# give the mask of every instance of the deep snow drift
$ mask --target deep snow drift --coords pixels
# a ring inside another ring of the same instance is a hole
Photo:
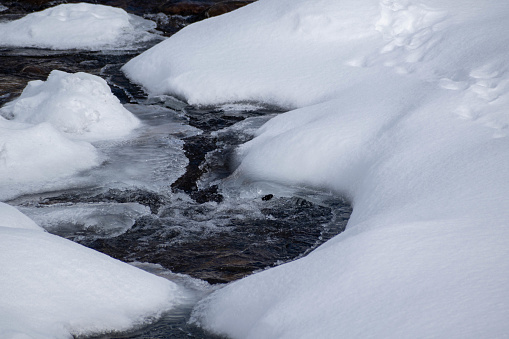
[[[104,80],[96,76],[84,73],[72,74],[53,70],[46,81],[31,81],[18,99],[8,103],[0,109],[0,183],[0,200],[5,200],[27,192],[35,192],[45,189],[56,188],[64,178],[74,175],[80,171],[100,165],[101,157],[96,148],[89,141],[105,140],[125,137],[141,124],[138,119],[121,105]]]
[[[469,0],[344,0],[261,0],[234,12],[191,25],[123,66],[127,76],[143,85],[150,94],[173,93],[195,104],[259,101],[300,109],[278,116],[261,128],[255,139],[238,148],[239,166],[232,180],[267,181],[318,187],[349,196],[355,206],[347,230],[304,258],[248,277],[216,292],[196,307],[193,321],[213,331],[237,338],[435,337],[452,338],[504,336],[509,329],[506,319],[509,309],[509,265],[506,241],[509,237],[509,94],[508,51],[509,3],[503,0],[492,0],[481,3]]]
[[[72,242],[45,232],[13,207],[0,203],[0,272],[0,300],[0,337],[8,339],[15,338],[68,338],[72,335],[81,335],[116,330],[125,330],[150,320],[184,301],[186,297],[186,292],[170,281],[153,275]]]
[[[113,48],[128,47],[133,44],[157,38],[157,35],[148,32],[156,27],[155,23],[127,13],[123,9],[100,5],[81,3],[77,4],[62,4],[40,12],[32,13],[20,19],[5,23],[0,23],[0,46],[34,47],[56,49],[75,49],[100,50],[106,48]]]

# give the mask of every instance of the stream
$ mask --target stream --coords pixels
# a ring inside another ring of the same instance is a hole
[[[236,146],[251,139],[262,124],[282,111],[278,108],[256,103],[229,104],[216,107],[193,107],[171,96],[148,97],[138,86],[129,82],[120,70],[122,65],[136,55],[149,48],[151,43],[131,49],[94,52],[77,50],[61,51],[27,48],[0,48],[0,105],[14,99],[30,80],[45,79],[51,70],[57,69],[69,72],[83,71],[103,77],[123,104],[143,122],[143,126],[125,139],[95,142],[94,146],[104,155],[104,162],[98,167],[62,181],[55,190],[21,196],[6,202],[15,206],[51,233],[61,236],[176,282],[193,292],[193,298],[154,323],[127,333],[108,333],[95,338],[220,338],[187,323],[192,307],[196,302],[222,285],[256,272],[297,259],[344,230],[352,208],[344,199],[331,193],[300,187],[286,187],[267,182],[250,182],[233,174],[234,168],[233,156]]]

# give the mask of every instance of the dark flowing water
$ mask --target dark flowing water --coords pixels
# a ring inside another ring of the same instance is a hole
[[[120,71],[121,65],[150,46],[144,45],[129,50],[92,52],[82,51],[59,51],[17,48],[0,48],[0,105],[15,98],[30,80],[43,79],[54,69],[72,72],[82,71],[98,75],[107,80],[114,93],[145,124],[129,140],[93,143],[107,158],[102,165],[72,178],[64,189],[18,197],[10,202],[51,232],[140,267],[185,286],[194,293],[195,298],[149,326],[127,333],[104,334],[96,338],[219,338],[187,323],[193,304],[223,284],[300,257],[344,230],[351,211],[349,204],[342,199],[329,193],[296,187],[283,187],[270,183],[248,182],[231,175],[233,170],[232,157],[236,146],[251,139],[254,131],[272,116],[281,113],[277,108],[250,104],[203,108],[192,107],[170,96],[148,97],[139,87],[129,82]]]

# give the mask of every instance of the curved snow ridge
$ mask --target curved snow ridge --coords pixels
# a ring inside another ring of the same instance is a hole
[[[67,240],[41,231],[4,227],[0,227],[0,245],[3,253],[0,257],[0,297],[2,301],[0,308],[0,337],[5,338],[68,338],[72,336],[91,335],[114,331],[124,331],[153,320],[185,300],[187,292],[168,280],[158,277]]]
[[[134,129],[140,126],[140,122],[135,116],[122,106],[119,100],[112,93],[106,81],[97,76],[81,72],[72,74],[61,71],[54,70],[49,75],[46,81],[31,81],[23,91],[20,97],[4,105],[0,110],[1,115],[13,121],[34,124],[45,122],[52,124],[55,128],[66,134],[69,138],[90,141],[120,138],[128,134]]]
[[[148,32],[156,27],[156,23],[129,14],[122,9],[101,5],[80,3],[76,4],[62,4],[40,12],[32,13],[18,20],[0,24],[0,46],[35,47],[57,49],[75,49],[98,50],[105,48],[119,48],[124,47],[128,48],[134,44],[156,38],[159,36]]]

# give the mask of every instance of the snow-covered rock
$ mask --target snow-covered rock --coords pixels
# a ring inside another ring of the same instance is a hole
[[[0,23],[0,46],[35,47],[57,49],[75,49],[98,50],[106,48],[115,48],[128,47],[135,43],[153,39],[158,36],[148,32],[156,27],[156,23],[129,14],[122,9],[107,6],[83,3],[76,4],[63,4],[38,12],[30,14],[20,19],[5,23]]]
[[[0,115],[14,121],[35,124],[46,122],[65,134],[70,138],[91,141],[118,138],[126,135],[141,124],[135,116],[122,106],[118,99],[112,93],[106,81],[97,76],[81,72],[73,74],[55,70],[50,73],[46,81],[37,80],[29,82],[20,97],[4,105],[0,110]]]
[[[193,321],[213,331],[236,338],[302,338],[429,337],[452,338],[503,337],[509,329],[505,318],[509,311],[509,268],[506,241],[509,237],[509,48],[508,1],[496,0],[481,3],[469,0],[344,0],[261,0],[234,12],[194,24],[130,61],[123,69],[130,78],[143,85],[150,94],[173,94],[199,105],[259,101],[300,109],[278,116],[259,129],[257,138],[240,147],[237,154],[239,166],[231,180],[268,181],[324,188],[349,197],[355,207],[346,231],[303,258],[235,282],[211,295],[195,309]]]

